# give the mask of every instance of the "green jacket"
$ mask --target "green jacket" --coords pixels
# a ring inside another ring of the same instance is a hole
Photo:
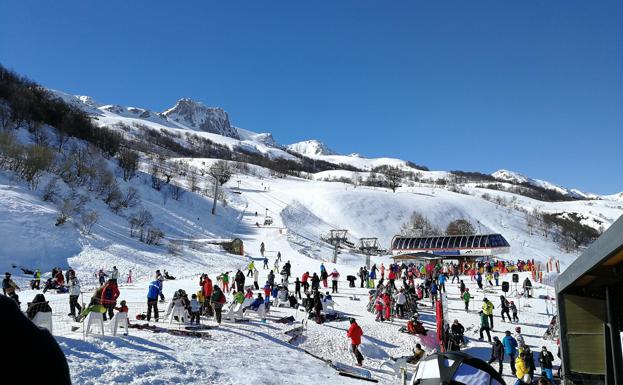
[[[469,292],[465,291],[463,294],[462,298],[464,302],[469,302],[469,301],[471,298],[471,294]]]
[[[480,326],[484,328],[489,328],[489,320],[487,315],[483,313],[480,316]]]

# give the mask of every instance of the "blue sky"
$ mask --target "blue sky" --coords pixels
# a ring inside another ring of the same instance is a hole
[[[162,110],[184,96],[227,109],[234,124],[251,130],[272,132],[282,144],[316,137],[341,153],[359,152],[367,156],[394,156],[435,168],[491,172],[503,167],[567,186],[600,193],[614,193],[623,190],[623,162],[619,153],[623,142],[623,1],[366,1],[192,1],[176,2],[150,1],[19,1],[0,1],[0,62],[44,85],[70,93],[91,95],[99,101]]]

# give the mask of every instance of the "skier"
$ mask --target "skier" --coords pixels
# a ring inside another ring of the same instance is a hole
[[[260,249],[260,253],[263,258],[264,256],[265,250],[265,246],[264,242],[261,242]]]
[[[438,288],[436,283],[433,281],[432,280],[431,285],[429,290],[432,303],[433,307],[437,298]]]
[[[360,326],[359,326],[354,318],[350,318],[350,326],[347,332],[347,336],[351,341],[351,351],[357,361],[356,366],[362,367],[363,362],[363,357],[358,348],[361,343],[361,339],[363,332]]]
[[[491,356],[488,362],[490,364],[497,361],[499,366],[498,372],[501,376],[503,372],[504,349],[504,346],[497,336],[493,336],[493,342],[492,347]]]
[[[476,281],[479,289],[482,290],[483,288],[482,280],[482,276],[480,272],[479,271],[476,275]]]
[[[132,271],[130,268],[127,278],[127,282],[125,283],[131,284],[133,283],[132,272]]]
[[[482,311],[479,311],[480,320],[479,339],[479,340],[483,340],[483,331],[486,332],[488,339],[489,343],[491,343],[491,339],[489,323],[488,321],[489,319],[487,315]]]
[[[213,283],[207,274],[203,274],[203,278],[200,281],[200,285],[202,289],[202,292],[204,299],[209,299],[213,292]],[[203,310],[205,315],[210,316],[212,315],[212,309],[209,302],[205,301],[206,302]]]
[[[328,274],[326,270],[321,270],[321,274],[320,279],[321,279],[323,283],[323,287],[326,289],[328,286]]]
[[[334,268],[330,275],[331,275],[332,285],[332,293],[338,293],[338,280],[340,276],[340,273]]]
[[[518,345],[516,340],[511,335],[511,331],[505,331],[505,336],[502,341],[504,347],[504,351],[505,355],[509,357],[511,370],[511,374],[515,375],[516,371],[515,365],[515,361],[517,357],[517,347]]]
[[[376,272],[378,269],[376,266],[376,264],[374,264],[371,269],[368,275],[369,280],[368,281],[368,288],[373,288],[375,287],[376,273]]]
[[[277,261],[280,262],[281,262],[281,253],[279,250],[277,253]]]
[[[286,273],[288,280],[291,275],[291,265],[289,259],[284,265],[283,270]]]
[[[496,270],[493,274],[493,275],[495,282],[495,286],[499,286],[499,278],[500,274],[499,271]]]
[[[225,272],[221,275],[221,279],[223,287],[223,291],[228,292],[229,290],[229,272]],[[232,284],[232,288],[233,290],[233,286]],[[207,301],[207,298],[206,299]]]
[[[469,289],[466,288],[462,295],[462,298],[464,302],[465,306],[465,311],[468,312],[469,304],[471,298],[471,294],[469,293]]]
[[[162,289],[162,280],[156,279],[150,283],[147,296],[147,321],[150,322],[152,310],[153,308],[155,321],[158,322],[159,318],[158,303],[158,298],[161,293]]]
[[[269,269],[268,263],[269,261],[267,257],[264,257],[263,262],[263,269]]]
[[[459,286],[461,297],[466,290],[466,287],[462,279],[461,281],[460,279]]]

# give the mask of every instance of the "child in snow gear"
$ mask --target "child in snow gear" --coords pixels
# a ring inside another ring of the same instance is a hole
[[[196,324],[199,325],[200,323],[200,318],[201,306],[197,298],[197,294],[192,294],[190,304],[190,322],[191,326],[196,320]]]
[[[358,348],[361,343],[361,339],[363,332],[360,326],[359,326],[354,318],[350,318],[350,326],[347,332],[347,336],[351,341],[351,351],[355,358],[357,362],[356,366],[362,366],[363,362],[363,357]]]
[[[469,304],[469,302],[471,298],[471,294],[469,293],[469,289],[466,288],[462,295],[462,298],[464,302],[465,306],[465,311],[468,312]]]
[[[513,317],[513,322],[519,322],[518,315],[518,310],[516,306],[513,301],[510,301],[509,309],[511,310]]]

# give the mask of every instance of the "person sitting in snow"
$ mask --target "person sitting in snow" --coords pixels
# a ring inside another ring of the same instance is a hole
[[[423,349],[422,350],[421,344],[417,343],[415,348],[413,352],[413,356],[408,359],[407,360],[408,363],[415,365],[419,362],[425,357],[426,353]]]

